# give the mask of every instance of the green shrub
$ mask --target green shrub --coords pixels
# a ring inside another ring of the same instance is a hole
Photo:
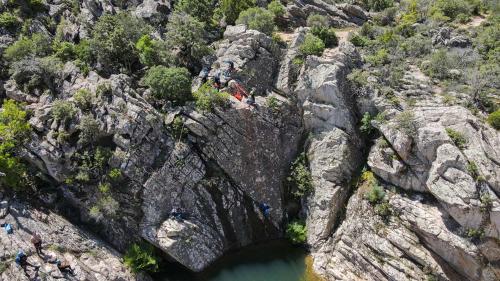
[[[372,184],[371,187],[371,188],[365,195],[365,199],[367,200],[373,205],[377,204],[382,202],[385,196],[385,192],[383,188],[380,186],[376,184]]]
[[[306,243],[307,239],[307,230],[304,222],[295,221],[288,224],[286,230],[286,236],[291,243],[296,244],[302,244]]]
[[[286,11],[285,6],[278,0],[273,0],[268,4],[267,9],[274,14],[275,17],[281,17],[285,15]]]
[[[184,123],[181,117],[180,116],[176,116],[173,121],[171,125],[171,127],[172,135],[175,140],[179,140],[183,138],[188,134],[189,130],[186,128]]]
[[[383,65],[389,63],[389,54],[387,50],[385,49],[380,49],[374,54],[366,57],[366,61],[376,66]]]
[[[262,8],[257,7],[253,7],[241,12],[237,20],[236,19],[236,24],[243,24],[247,25],[249,29],[252,29],[260,31],[268,35],[271,35],[275,28],[274,21],[274,15],[269,11]]]
[[[99,183],[98,189],[101,193],[105,194],[109,193],[109,192],[111,189],[111,184],[107,183],[101,183],[100,185]]]
[[[360,131],[364,134],[368,135],[372,133],[374,129],[372,125],[371,126],[371,122],[373,119],[369,112],[365,112],[361,121]]]
[[[325,48],[325,44],[321,39],[314,35],[309,33],[306,36],[303,43],[300,45],[299,49],[300,53],[304,56],[311,55],[321,56]]]
[[[434,78],[444,79],[449,77],[449,69],[451,68],[451,64],[450,59],[447,53],[446,49],[441,49],[431,54],[428,66],[424,70],[425,73]]]
[[[121,170],[117,168],[114,168],[109,171],[108,176],[112,181],[118,181],[122,178],[122,174]]]
[[[311,14],[307,19],[307,26],[313,28],[328,28],[329,26],[329,22],[326,16],[321,15],[317,14]]]
[[[143,83],[151,89],[152,95],[158,99],[166,99],[180,104],[190,99],[191,99],[191,80],[189,72],[187,69],[174,67],[170,68],[163,66],[155,66],[148,70],[143,79]]]
[[[3,104],[0,113],[0,171],[6,175],[0,178],[0,186],[2,186],[16,190],[20,190],[28,185],[28,181],[27,168],[16,155],[21,145],[27,141],[31,130],[29,123],[27,121],[27,114],[19,104],[11,100],[6,100]]]
[[[75,103],[80,109],[85,110],[89,110],[93,105],[93,100],[94,96],[93,95],[89,90],[85,89],[79,89],[73,96],[73,97]]]
[[[362,87],[366,86],[368,82],[367,80],[369,76],[369,72],[365,70],[359,69],[354,69],[349,75],[348,73],[347,79],[357,87]]]
[[[269,96],[266,101],[266,103],[267,107],[274,111],[277,111],[279,109],[280,105],[277,98],[274,96]]]
[[[476,180],[478,179],[480,175],[479,173],[479,169],[474,161],[470,161],[467,165],[467,167],[466,167],[468,172],[474,180]]]
[[[392,7],[394,3],[393,0],[362,0],[363,6],[369,10],[377,11],[381,11],[387,8]]]
[[[91,48],[91,44],[89,40],[81,40],[78,44],[74,45],[73,51],[77,59],[82,61],[83,62],[88,63],[92,63],[93,61],[93,54]]]
[[[438,15],[438,17],[444,16],[443,19],[449,20],[453,20],[460,14],[467,15],[471,15],[473,8],[467,1],[445,0],[435,0],[430,10],[432,16]]]
[[[401,113],[396,117],[396,124],[395,129],[399,130],[403,132],[407,135],[410,136],[415,136],[417,132],[417,128],[416,119],[412,111],[405,111]]]
[[[463,134],[457,131],[450,128],[445,128],[446,132],[452,141],[458,148],[462,150],[466,148],[468,143],[467,140]]]
[[[140,245],[134,243],[127,251],[124,257],[124,264],[136,273],[143,271],[154,273],[159,271],[159,259],[154,252],[155,251],[153,246],[148,244],[144,244]]]
[[[349,36],[348,40],[355,46],[358,47],[362,47],[368,45],[369,41],[366,37],[359,35],[361,34],[355,33],[351,33]]]
[[[79,125],[76,128],[80,130],[79,139],[79,143],[84,145],[89,144],[95,141],[97,136],[99,135],[99,124],[94,118],[92,115],[86,115],[81,118]]]
[[[148,33],[149,29],[146,23],[139,19],[125,12],[122,12],[114,15],[106,14],[100,17],[96,23],[92,32],[92,38],[90,42],[91,49],[96,55],[98,62],[105,66],[107,71],[112,73],[115,72],[126,71],[130,72],[135,64],[139,61],[138,53],[135,48],[135,44],[143,34]]]
[[[10,12],[6,11],[0,14],[0,26],[1,28],[10,29],[8,30],[15,28],[19,25],[19,21],[17,17],[13,14]]]
[[[135,46],[139,54],[139,58],[141,63],[148,66],[161,65],[168,65],[173,63],[173,55],[167,51],[166,43],[162,41],[157,40],[153,40],[149,35],[143,35],[137,42]]]
[[[500,130],[500,109],[488,115],[487,121],[491,126],[497,130]]]
[[[51,115],[56,121],[60,121],[63,123],[65,123],[73,118],[74,118],[76,111],[71,102],[70,102],[63,100],[58,100],[53,103],[51,110]]]
[[[479,240],[483,238],[485,234],[484,229],[479,228],[477,229],[473,228],[469,228],[468,230],[467,228],[466,235],[467,237],[472,239],[475,240]]]
[[[193,95],[196,101],[196,105],[199,110],[205,112],[211,112],[216,107],[222,107],[224,108],[229,106],[230,100],[230,94],[225,92],[220,92],[213,88],[209,81],[200,87]]]
[[[205,24],[190,15],[182,13],[174,13],[170,18],[170,19],[166,26],[167,31],[165,37],[167,38],[165,44],[167,49],[175,49],[179,51],[178,56],[181,64],[188,65],[196,63],[204,56],[210,53],[211,50],[204,38],[205,32]]]
[[[212,18],[215,6],[213,0],[179,0],[175,6],[175,12],[183,12],[192,16],[196,18],[200,21],[209,22]]]
[[[5,49],[4,54],[5,59],[9,61],[18,61],[24,58],[29,57],[36,56],[40,56],[40,57],[49,55],[51,51],[51,45],[50,38],[45,35],[40,33],[36,33],[29,37],[22,37],[7,48]]]
[[[379,204],[376,205],[375,210],[376,214],[377,214],[383,218],[386,219],[392,214],[392,209],[391,205],[387,202],[383,202]]]
[[[332,28],[317,28],[315,27],[311,29],[311,33],[319,38],[324,42],[325,46],[325,47],[330,48],[334,47],[338,45],[338,39],[336,35],[335,30]]]
[[[293,190],[294,190],[293,194],[298,197],[304,196],[305,195],[313,190],[313,184],[311,172],[309,171],[308,166],[306,155],[305,153],[301,153],[292,164],[290,174],[287,178],[287,180],[291,185]]]
[[[485,193],[481,195],[480,200],[481,204],[480,208],[481,212],[489,212],[493,206],[493,200],[492,196],[488,193]]]
[[[57,88],[62,85],[62,72],[63,64],[57,57],[46,57],[42,58],[26,58],[15,62],[10,66],[9,73],[12,79],[16,80],[17,85],[23,87],[24,91],[28,92],[36,90],[42,90],[45,88],[50,89],[53,93],[57,92]]]
[[[236,20],[241,12],[255,6],[255,0],[221,0],[220,5],[218,9],[220,14],[225,17],[225,20],[227,24],[234,24]]]

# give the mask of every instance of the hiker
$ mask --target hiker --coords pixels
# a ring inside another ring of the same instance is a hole
[[[213,66],[214,71],[215,69],[212,79],[214,83],[213,82],[213,87],[218,90],[222,87],[220,79],[221,75],[220,64],[217,62],[215,62]]]
[[[271,207],[267,204],[262,202],[262,203],[259,204],[259,208],[263,214],[265,218],[268,218],[270,215],[270,209]]]
[[[6,233],[8,234],[12,234],[13,232],[13,228],[11,224],[7,223],[4,223],[0,225],[0,227],[6,228],[5,229]]]
[[[28,258],[26,254],[21,250],[20,249],[18,253],[16,256],[15,261],[17,265],[21,266],[21,267],[24,271],[26,276],[29,278],[31,278],[30,277],[27,271],[27,267],[29,266],[34,268],[38,270],[39,266],[36,266],[28,262]]]
[[[56,263],[58,268],[62,273],[67,272],[71,274],[71,275],[75,275],[73,269],[72,270],[71,266],[68,261],[64,260],[64,261],[57,260]]]
[[[235,71],[234,64],[232,61],[224,61],[225,64],[226,62],[229,66],[226,70],[222,71],[222,74],[220,78],[221,85],[224,86],[228,85],[228,83],[232,80],[233,72]]]
[[[38,255],[42,255],[42,240],[40,236],[39,236],[37,232],[34,232],[32,236],[30,242],[34,245],[36,252]]]
[[[205,66],[200,73],[198,77],[201,79],[201,84],[203,84],[207,82],[209,74],[209,68]]]
[[[247,98],[246,103],[250,106],[256,106],[255,97],[255,89],[253,88],[250,93],[249,97]]]

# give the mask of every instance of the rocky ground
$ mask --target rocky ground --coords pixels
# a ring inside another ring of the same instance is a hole
[[[487,113],[467,106],[468,95],[450,87],[457,81],[432,78],[418,60],[408,56],[396,85],[380,88],[391,75],[384,72],[390,65],[378,66],[369,59],[370,46],[355,46],[352,37],[380,14],[349,3],[334,4],[327,0],[287,1],[285,14],[279,21],[288,28],[279,35],[285,42],[242,25],[228,26],[213,45],[215,54],[203,58],[204,67],[234,61],[239,81],[257,94],[254,108],[231,97],[229,107],[217,107],[211,112],[201,111],[192,101],[180,106],[158,103],[148,89],[140,84],[135,74],[117,73],[105,76],[97,67],[85,73],[72,60],[64,64],[56,96],[46,91],[23,89],[12,76],[2,81],[1,99],[22,102],[29,115],[32,134],[20,150],[22,157],[49,187],[35,189],[30,196],[15,196],[10,190],[0,194],[0,221],[14,224],[14,234],[0,233],[0,276],[2,280],[27,280],[12,259],[20,248],[30,254],[29,262],[42,266],[29,272],[34,280],[151,280],[144,274],[133,274],[123,265],[122,255],[133,242],[146,241],[163,253],[165,258],[195,272],[204,270],[227,252],[256,243],[284,237],[286,224],[296,217],[304,220],[314,268],[325,280],[500,280],[500,133],[485,121]],[[78,17],[70,13],[65,1],[46,1],[49,15],[61,17],[68,23],[62,32],[66,38],[86,38],[100,16],[125,10],[155,26],[167,21],[174,1],[130,1],[124,6],[111,1],[91,0],[80,1]],[[481,27],[485,17],[474,17],[470,22],[456,27],[437,27],[422,33],[432,46],[454,51],[475,51],[471,35],[462,31]],[[301,56],[300,48],[308,32],[307,19],[312,14],[322,14],[331,26],[339,29],[339,46],[328,48],[320,55]],[[306,155],[312,188],[300,199],[292,197],[287,182],[292,162],[302,152]],[[56,120],[51,111],[62,100],[79,105],[69,120]],[[62,275],[55,266],[43,261],[54,257],[67,259],[76,271],[74,276]],[[82,122],[91,122],[96,129],[91,135],[93,151],[79,141]],[[44,258],[34,254],[28,239],[34,230],[44,238]],[[103,164],[89,167],[91,179],[82,182],[78,177],[90,162],[97,162],[100,149],[108,154]],[[16,39],[11,33],[1,30],[0,53]],[[368,72],[360,86],[350,75],[361,69]],[[173,209],[185,211],[187,219],[180,221],[169,215]],[[102,180],[118,169],[119,173],[106,190]],[[265,217],[258,207],[262,202],[271,205],[270,215]],[[367,201],[374,188],[380,188],[382,197]],[[31,27],[49,33],[35,17]],[[75,93],[88,92],[88,102],[83,104]],[[498,88],[491,87],[493,96],[498,97]],[[162,26],[153,31],[162,34]]]

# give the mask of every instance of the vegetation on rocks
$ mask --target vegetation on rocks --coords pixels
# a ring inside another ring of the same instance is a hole
[[[173,101],[177,103],[182,103],[191,98],[191,78],[188,70],[184,68],[170,68],[163,66],[155,66],[148,70],[143,80],[144,85],[148,86],[155,97],[159,99],[163,99]]]
[[[292,165],[289,177],[287,177],[288,182],[291,184],[294,196],[300,197],[312,191],[313,187],[312,176],[308,168],[307,159],[305,153],[301,153],[292,164]]]
[[[159,259],[154,252],[154,247],[148,244],[133,244],[127,251],[124,257],[124,262],[126,266],[130,268],[134,272],[139,272],[144,271],[153,273],[159,271]]]
[[[299,221],[295,221],[288,224],[286,230],[286,236],[292,244],[304,244],[307,240],[307,230],[305,224],[305,223]]]

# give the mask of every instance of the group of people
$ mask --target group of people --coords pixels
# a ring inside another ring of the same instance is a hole
[[[228,65],[222,69],[218,62],[214,63],[213,68],[214,68],[213,75],[210,75],[210,68],[204,67],[199,76],[203,84],[210,80],[212,87],[218,91],[231,93],[230,94],[241,102],[244,98],[247,104],[251,106],[255,106],[255,98],[253,89],[249,95],[244,87],[237,80],[232,77],[236,71],[233,61],[225,61],[223,62]]]
[[[34,248],[37,255],[43,259],[47,263],[55,264],[59,270],[63,273],[69,273],[74,276],[74,272],[70,264],[65,260],[61,260],[56,257],[45,255],[43,252],[42,243],[42,239],[40,235],[36,232],[34,232],[31,237],[30,241]],[[34,265],[28,261],[28,256],[23,250],[19,250],[17,254],[15,259],[15,263],[22,268],[26,276],[30,279],[31,278],[28,272],[28,267],[34,268],[37,273],[40,266]],[[12,225],[8,223],[1,223],[0,227],[4,228],[8,235],[13,235],[13,230]]]

